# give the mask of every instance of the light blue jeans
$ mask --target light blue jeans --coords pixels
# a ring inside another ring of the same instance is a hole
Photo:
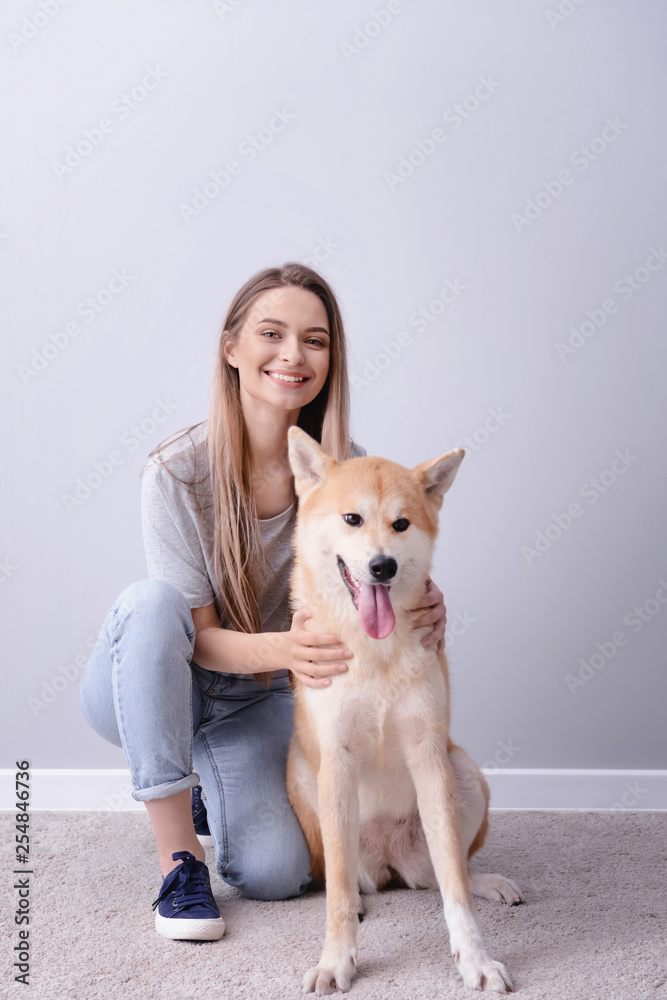
[[[216,865],[220,877],[250,899],[275,900],[301,895],[310,883],[308,846],[286,794],[286,762],[294,721],[294,703],[287,670],[276,671],[268,690],[248,675],[207,671],[192,661],[195,633],[191,611],[184,596],[172,584],[149,578],[128,585],[109,610],[81,680],[79,694],[81,709],[91,727],[108,741],[123,748],[132,778],[134,799],[144,801],[161,798],[201,784],[205,793],[208,822],[215,845]]]

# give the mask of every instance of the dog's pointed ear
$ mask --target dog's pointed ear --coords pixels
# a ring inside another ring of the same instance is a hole
[[[434,502],[439,509],[442,504],[444,496],[452,484],[459,466],[465,454],[465,449],[458,448],[444,454],[433,460],[419,464],[412,470],[423,486],[426,497]]]
[[[316,486],[323,482],[332,466],[337,464],[334,458],[326,453],[319,443],[298,426],[294,425],[288,429],[288,457],[295,481],[295,488],[297,495],[301,499]]]

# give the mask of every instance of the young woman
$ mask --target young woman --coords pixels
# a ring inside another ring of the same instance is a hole
[[[208,421],[187,429],[154,450],[142,472],[142,525],[149,578],[127,586],[109,610],[79,687],[83,716],[102,737],[123,748],[132,777],[134,798],[145,803],[157,841],[163,884],[156,902],[156,931],[170,938],[213,940],[222,936],[225,926],[212,894],[205,854],[194,828],[204,814],[214,840],[217,871],[223,880],[251,898],[271,900],[301,895],[310,882],[307,844],[286,795],[286,761],[293,725],[293,697],[288,671],[312,688],[329,685],[353,655],[336,636],[305,631],[306,607],[292,616],[288,605],[292,534],[297,502],[287,455],[287,430],[297,422],[339,461],[366,453],[349,438],[349,399],[345,336],[340,312],[331,288],[316,272],[295,262],[258,272],[239,291],[232,302],[221,335]],[[428,579],[414,627],[434,624],[423,644],[442,646],[447,616],[440,590]],[[203,811],[200,784],[207,801]]]

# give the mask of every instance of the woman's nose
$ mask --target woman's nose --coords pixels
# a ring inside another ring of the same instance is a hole
[[[286,338],[283,343],[281,354],[281,359],[288,363],[295,365],[299,363],[303,360],[303,353],[301,345],[296,337],[295,339]]]

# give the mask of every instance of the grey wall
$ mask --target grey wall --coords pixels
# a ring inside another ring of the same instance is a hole
[[[456,737],[483,764],[509,745],[509,767],[664,768],[665,640],[667,581],[663,440],[667,255],[664,6],[661,2],[494,0],[341,2],[69,2],[3,3],[0,81],[5,94],[1,255],[6,307],[2,393],[5,404],[2,561],[4,767],[27,755],[35,767],[123,767],[123,752],[104,743],[81,717],[75,689],[92,640],[120,589],[146,575],[140,528],[140,469],[149,451],[166,435],[206,417],[220,322],[235,291],[257,269],[289,259],[313,259],[340,296],[351,344],[354,437],[373,453],[411,466],[471,439],[455,485],[445,501],[433,577],[446,595]],[[64,498],[115,451],[117,465],[74,507]],[[210,181],[233,160],[236,173]],[[261,136],[253,157],[247,136]]]

